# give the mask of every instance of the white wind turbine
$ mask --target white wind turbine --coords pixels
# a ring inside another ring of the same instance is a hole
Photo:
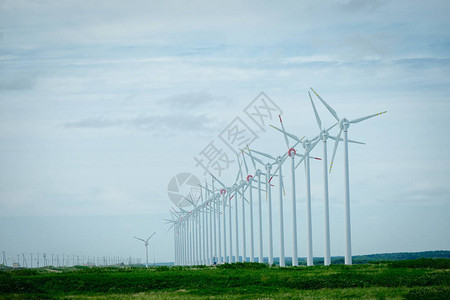
[[[182,265],[189,265],[189,237],[188,232],[189,212],[188,212],[180,207],[179,206],[180,212],[175,211],[179,217],[179,219],[181,230],[181,253]]]
[[[174,265],[178,265],[179,264],[178,253],[179,248],[178,245],[178,239],[177,234],[178,226],[178,222],[176,219],[176,214],[171,210],[169,210],[170,213],[172,218],[171,220],[167,219],[163,219],[166,221],[166,225],[167,223],[171,223],[172,224],[167,231],[168,233],[173,227],[174,231],[174,253],[175,251]]]
[[[156,232],[154,232],[150,237],[145,240],[134,236],[134,238],[142,241],[145,243],[146,253],[146,268],[148,268],[148,244],[149,244],[148,242],[151,238]]]
[[[238,222],[239,224],[238,213],[238,194],[242,195],[242,200],[243,202],[244,200],[243,194],[239,191],[242,186],[243,186],[243,183],[242,178],[240,184],[236,183],[239,182],[239,178],[240,174],[242,176],[241,164],[239,160],[239,156],[237,156],[237,160],[239,167],[239,171],[234,185],[233,186],[234,193],[235,211],[235,249],[236,253],[235,258],[235,262],[239,262],[241,261],[239,253],[239,227]],[[231,223],[230,225],[230,235],[231,233]],[[230,214],[230,221],[231,219],[231,212]],[[231,202],[230,205],[231,207]]]
[[[279,164],[280,158],[279,156],[278,160],[269,154],[251,149],[247,148],[252,159],[257,161],[261,164],[265,166],[266,172],[266,192],[268,203],[268,208],[269,230],[269,262],[268,260],[269,265],[273,265],[273,240],[272,219],[272,207],[271,184],[271,180],[275,174],[271,175],[271,170],[274,164]],[[265,163],[256,157],[250,154],[254,152],[260,155],[268,158],[274,161],[273,163],[268,163],[270,162]],[[280,185],[281,189],[282,182],[281,180]]]
[[[228,258],[228,262],[231,263],[233,262],[233,245],[232,222],[232,209],[231,200],[234,196],[235,200],[235,204],[236,208],[235,215],[235,220],[236,242],[236,253],[235,262],[237,262],[239,257],[238,240],[238,225],[237,198],[237,194],[240,194],[239,190],[240,186],[236,183],[239,181],[240,171],[237,174],[235,182],[232,187],[228,187],[211,173],[209,174],[224,188],[220,191],[224,198],[223,209],[224,217],[223,215],[224,222],[223,220],[224,230],[224,244],[225,250],[224,252],[226,257],[226,238],[225,209],[226,203],[225,199],[229,197],[230,202],[228,208],[229,206],[229,235],[230,253]],[[240,167],[240,163],[238,162],[238,163]],[[226,195],[233,195],[229,196]]]
[[[319,141],[319,137],[317,136],[311,140],[302,138],[301,139],[294,135],[282,129],[272,126],[272,127],[286,135],[292,138],[298,142],[301,142],[304,149],[304,155],[296,154],[294,155],[302,156],[302,158],[295,167],[296,169],[304,160],[305,162],[306,202],[307,206],[307,265],[312,267],[313,263],[312,235],[312,228],[311,207],[310,168],[310,157],[319,160],[321,158],[311,157],[308,154],[312,151]]]
[[[263,242],[262,221],[262,211],[261,190],[262,192],[261,185],[261,175],[264,175],[261,170],[256,167],[255,159],[258,159],[251,155],[250,150],[248,153],[243,151],[243,153],[249,155],[250,157],[255,170],[255,176],[258,177],[258,189],[257,187],[258,193],[258,217],[259,239],[259,256],[258,260],[260,264],[264,262],[263,253]],[[260,163],[264,165],[264,164],[261,160]],[[247,149],[249,148],[247,144]]]
[[[285,267],[285,261],[284,238],[284,214],[283,205],[284,185],[282,173],[282,166],[286,160],[290,152],[292,156],[292,152],[290,149],[289,144],[287,144],[288,148],[288,152],[281,156],[275,157],[275,162],[278,166],[274,173],[275,176],[279,170],[279,212],[280,213],[279,217],[280,223],[280,262],[279,260],[280,267]],[[298,141],[293,148],[299,143]],[[281,116],[279,120],[281,121]],[[287,142],[287,137],[286,140]]]
[[[222,256],[221,234],[220,221],[220,201],[219,204],[219,219],[218,217],[219,236],[218,240],[219,246],[219,263],[226,263],[227,261],[227,247],[226,238],[227,240],[226,231],[226,201],[227,195],[229,191],[229,188],[226,188],[222,182],[213,175],[214,174],[209,173],[211,177],[215,179],[219,184],[223,186],[223,189],[220,190],[220,194],[222,198],[222,209],[223,213],[222,217],[223,221],[223,257]],[[229,262],[231,263],[231,258]]]
[[[190,242],[191,260],[191,264],[194,265],[198,265],[199,263],[199,247],[198,243],[199,239],[199,235],[196,224],[198,223],[199,211],[201,207],[196,205],[193,198],[191,193],[188,194],[189,198],[185,197],[183,198],[187,201],[194,207],[189,213],[189,218],[191,219]]]
[[[202,205],[203,209],[202,213],[204,220],[204,224],[205,224],[203,229],[205,237],[205,243],[204,247],[206,251],[206,254],[204,259],[207,266],[212,264],[213,257],[212,234],[212,210],[211,199],[210,194],[213,195],[215,191],[211,191],[208,187],[208,184],[205,178],[205,186],[199,186],[205,190],[205,200]]]
[[[180,230],[180,259],[182,265],[188,265],[192,263],[191,256],[192,258],[191,247],[191,243],[190,224],[190,219],[193,215],[192,216],[192,212],[193,211],[189,212],[180,207],[179,206],[180,212],[174,211],[179,218],[178,219]],[[190,200],[185,197],[185,200],[190,201]]]
[[[245,206],[245,202],[249,203],[250,208],[250,252],[251,250],[250,257],[250,262],[254,262],[254,242],[253,219],[253,188],[253,175],[249,174],[248,169],[243,150],[241,150],[244,164],[247,174],[244,181],[244,178],[242,170],[241,165],[239,165],[239,171],[241,175],[242,180],[240,185],[242,188],[242,221],[243,243],[243,259],[244,263],[247,259],[246,244],[246,235]],[[249,193],[249,197],[250,197],[248,201],[245,197],[245,191],[250,187]],[[238,158],[239,161],[239,155]]]
[[[241,150],[244,164],[246,170],[247,176],[246,178],[247,182],[247,187],[250,187],[249,192],[249,197],[250,223],[250,262],[254,262],[255,261],[254,256],[254,236],[253,215],[253,189],[255,188],[253,185],[254,176],[249,173],[248,167],[245,159],[244,152],[245,151]],[[260,194],[261,196],[260,190],[259,191],[259,201],[260,199]],[[259,181],[259,188],[260,188],[260,179]]]
[[[293,243],[292,266],[298,266],[298,261],[297,240],[297,228],[296,219],[297,221],[296,212],[296,204],[295,181],[295,155],[302,156],[297,154],[295,148],[299,142],[298,142],[292,147],[290,147],[288,138],[284,130],[285,129],[280,115],[279,114],[280,123],[282,127],[285,140],[288,149],[287,154],[284,159],[283,162],[288,156],[291,157],[291,161],[292,183],[292,203],[293,225]],[[281,200],[281,192],[280,195],[280,206],[282,205]],[[279,129],[272,125],[271,125],[274,129]]]
[[[212,264],[216,264],[217,254],[217,225],[216,221],[217,209],[217,202],[218,198],[216,196],[215,192],[212,193],[211,200],[212,204],[211,205],[213,219],[211,220],[212,222],[213,228],[212,226],[211,230],[213,234],[213,242],[214,250],[213,255]],[[214,178],[211,178],[212,184],[212,189],[214,192]]]
[[[243,262],[246,262],[247,258],[246,247],[246,232],[245,211],[245,202],[247,201],[245,197],[245,192],[250,186],[250,197],[252,197],[252,188],[250,180],[249,182],[249,177],[253,177],[251,175],[247,175],[246,180],[243,179],[243,172],[241,166],[241,164],[239,164],[239,172],[241,176],[240,188],[242,188],[241,194],[242,198],[241,200],[242,207],[241,205],[242,213],[242,226],[243,254],[242,258]],[[248,174],[248,169],[242,152],[243,160],[245,164],[246,170]],[[251,230],[251,237],[253,240],[253,227]],[[251,199],[249,203],[251,206],[251,215],[252,213],[252,208]],[[253,241],[252,243],[252,254],[253,252]],[[251,259],[253,262],[253,253]],[[238,160],[239,162],[239,155],[237,155]],[[251,223],[252,221],[252,215],[251,217]]]
[[[345,234],[346,238],[345,245],[346,245],[345,252],[345,265],[352,265],[351,237],[350,216],[350,201],[349,178],[348,153],[348,129],[350,124],[354,124],[382,114],[386,113],[386,111],[351,120],[351,121],[345,118],[340,119],[335,111],[311,88],[311,89],[331,114],[339,123],[340,131],[337,137],[330,166],[330,173],[332,167],[335,156],[342,131],[344,132],[344,136],[343,140],[344,146],[344,167],[345,203]]]
[[[337,141],[338,138],[329,134],[329,130],[330,130],[339,123],[337,123],[328,129],[322,127],[321,120],[315,106],[314,102],[311,97],[310,93],[308,92],[309,96],[314,112],[316,119],[320,132],[319,136],[323,143],[323,162],[324,184],[324,219],[325,237],[325,241],[324,245],[325,249],[324,256],[324,265],[331,265],[330,237],[329,216],[329,204],[328,181],[328,173],[327,150],[327,139],[330,138]],[[349,140],[349,142],[361,144],[365,144],[363,143]]]

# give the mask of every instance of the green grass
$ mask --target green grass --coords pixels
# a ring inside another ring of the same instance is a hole
[[[39,269],[27,270],[9,270],[0,272],[0,298],[10,299],[15,298],[82,298],[103,299],[107,298],[182,299],[190,298],[199,299],[221,298],[232,299],[262,298],[267,299],[328,299],[332,298],[399,299],[450,299],[450,259],[419,259],[394,262],[384,262],[350,266],[343,265],[304,267],[269,267],[263,264],[250,263],[227,264],[214,267],[181,267],[133,268],[88,268],[78,267],[54,270]]]

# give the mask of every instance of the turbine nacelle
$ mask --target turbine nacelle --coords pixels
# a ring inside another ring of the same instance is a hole
[[[283,162],[283,158],[280,156],[279,155],[276,159],[276,163],[279,164],[281,164]]]
[[[311,145],[311,141],[308,139],[306,139],[302,141],[302,145],[305,150],[308,151]]]
[[[348,131],[346,130],[348,129],[350,125],[350,121],[348,119],[344,118],[339,121],[339,128],[344,131]]]
[[[294,158],[296,154],[296,150],[294,148],[290,148],[288,151],[288,156],[289,156],[293,158]]]
[[[329,135],[328,130],[324,129],[320,132],[319,136],[321,140],[326,141],[329,137]]]

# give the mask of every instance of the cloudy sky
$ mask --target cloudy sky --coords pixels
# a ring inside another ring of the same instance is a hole
[[[19,253],[51,253],[104,256],[129,255],[144,258],[143,248],[132,236],[147,236],[156,230],[154,255],[157,261],[173,260],[172,235],[163,221],[172,205],[167,194],[167,186],[173,175],[188,171],[204,181],[203,171],[194,160],[210,142],[231,153],[218,135],[237,117],[254,130],[258,137],[251,147],[277,155],[286,150],[283,137],[273,129],[257,127],[243,111],[263,90],[282,111],[286,129],[298,135],[315,136],[318,130],[307,93],[311,86],[342,116],[354,118],[387,110],[387,114],[353,126],[349,131],[350,138],[366,142],[364,146],[350,145],[350,162],[353,244],[354,255],[400,251],[449,250],[450,171],[448,122],[450,115],[450,5],[448,1],[229,1],[222,3],[211,1],[0,1],[0,248],[12,257]],[[344,255],[342,152],[340,148],[330,180],[332,255]],[[323,217],[321,164],[313,161],[312,169],[314,256],[323,256]],[[298,168],[297,197],[300,256],[305,256],[305,207],[303,170]],[[223,181],[233,183],[237,166],[235,162],[220,176]],[[323,124],[330,127],[334,121],[323,106],[317,105]],[[286,201],[286,229],[291,225],[289,206]],[[274,210],[277,217],[278,198],[274,198]],[[317,148],[313,155],[322,156]],[[278,232],[276,217],[274,231]]]

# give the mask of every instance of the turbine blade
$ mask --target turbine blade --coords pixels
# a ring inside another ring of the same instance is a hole
[[[199,185],[200,187],[211,193],[213,193],[213,191],[212,191],[206,187],[205,187],[200,184]]]
[[[301,140],[304,138],[301,138],[301,139],[294,135],[290,133],[285,131],[285,130],[277,128],[276,126],[271,125],[269,125],[273,128],[285,134],[295,140],[301,142]]]
[[[240,160],[239,159],[239,154],[236,153],[237,158],[239,167],[239,172],[241,175],[241,179],[243,178],[243,174]]]
[[[250,157],[255,170],[257,169],[256,166],[255,160],[254,160],[253,156],[252,156],[250,151],[249,149],[249,145],[247,143],[246,145],[248,150],[249,150],[249,153],[245,152],[245,154],[249,155]]]
[[[318,138],[311,146],[308,152],[308,154],[313,150],[320,140]]]
[[[301,159],[297,164],[294,169],[296,169],[304,160],[306,156],[304,154]]]
[[[339,124],[339,122],[336,123],[327,129],[326,131],[328,131],[335,127],[335,126]]]
[[[349,143],[353,143],[365,145],[365,143],[363,142],[356,141],[352,140],[348,140]],[[329,134],[329,138],[330,138],[336,141],[337,139],[338,138],[330,135]],[[343,141],[342,137],[341,139],[340,137],[339,141]]]
[[[241,150],[244,163],[244,164],[246,171],[247,176],[249,173],[247,164],[245,158],[244,152],[245,151]]]
[[[340,137],[342,133],[342,129],[341,129],[335,141],[336,141],[335,144],[332,157],[330,165],[329,173],[331,173],[332,168],[333,164],[337,149],[340,139]]]
[[[328,110],[339,123],[340,120],[337,114],[331,106],[330,106],[311,88],[311,89],[314,93],[319,99]]]
[[[196,207],[196,206],[193,201],[192,201],[186,197],[182,197],[186,200],[195,207]]]
[[[323,160],[321,158],[312,156],[309,156],[310,159],[321,160]]]
[[[208,171],[207,171],[211,177],[217,181],[221,186],[225,188],[225,186],[223,182],[222,182],[210,172]]]
[[[314,111],[317,123],[320,130],[321,132],[322,130],[321,121],[317,111],[315,105],[311,96],[310,92],[308,90],[308,94]]]
[[[264,156],[273,160],[275,160],[275,158],[269,154],[255,150],[251,149],[253,150],[249,150],[251,151],[263,156]]]
[[[236,184],[238,181],[241,173],[242,173],[239,157],[239,155],[237,155],[237,162],[239,166],[239,172],[237,174],[235,182]]]
[[[348,140],[348,142],[358,144],[365,145],[365,143],[363,142],[356,141],[352,140]]]
[[[280,122],[283,132],[283,133],[287,147],[287,149],[290,149],[289,143],[285,130],[281,117],[281,115],[279,115],[279,118]]]
[[[349,122],[352,123],[358,123],[364,120],[380,115],[385,113],[388,111],[383,111],[385,112],[382,112],[374,114],[359,118],[355,119]]]
[[[134,236],[134,238],[142,241],[145,242],[145,240]]]
[[[153,237],[156,232],[155,232],[147,239],[147,243],[149,239],[150,241],[151,237]]]
[[[166,232],[167,233],[171,230],[174,225],[173,223]]]
[[[264,162],[258,158],[252,155],[252,150],[250,150],[250,149],[247,144],[248,156],[249,154],[252,160],[253,164],[254,168],[255,166],[255,170],[257,169],[256,167],[255,160],[264,166]]]
[[[321,134],[317,135],[309,141],[313,142],[320,139],[320,135]]]

